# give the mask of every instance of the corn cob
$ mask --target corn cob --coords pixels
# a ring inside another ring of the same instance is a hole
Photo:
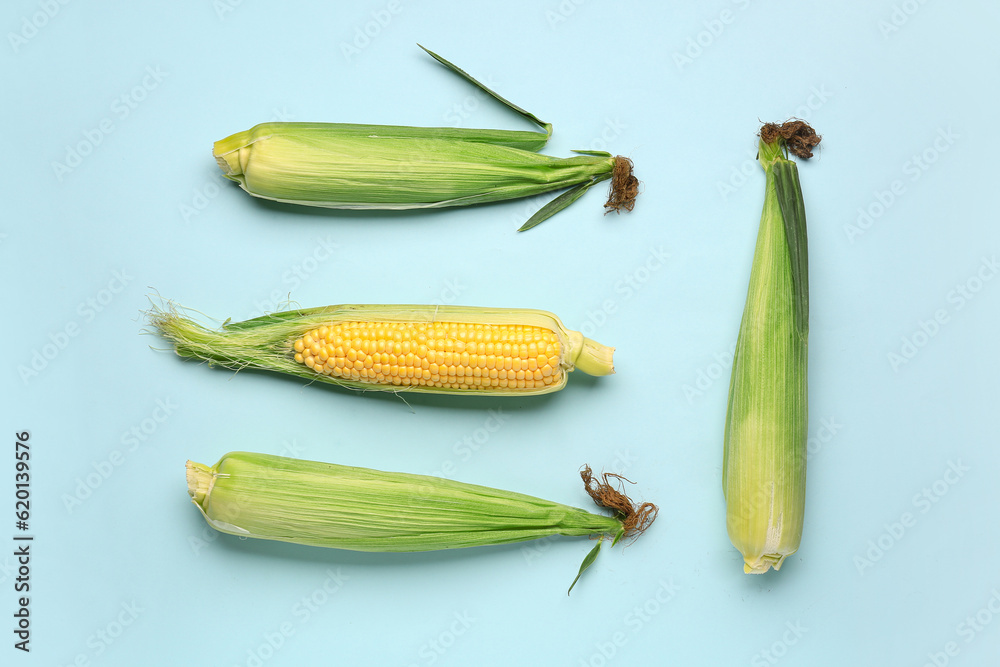
[[[360,551],[412,552],[509,543],[553,535],[577,536],[602,535],[619,538],[641,532],[653,521],[655,507],[647,504],[633,510],[631,503],[615,516],[606,516],[517,493],[428,476],[389,472],[245,452],[228,453],[213,467],[187,461],[188,492],[209,523],[218,530],[235,535]],[[600,484],[586,467],[581,475],[594,494]]]
[[[802,121],[791,121],[780,126],[771,124],[762,127],[758,158],[766,174],[766,194],[732,372],[724,439],[723,485],[727,506],[727,531],[732,542],[743,555],[745,573],[766,573],[771,566],[778,571],[786,557],[798,550],[804,519],[807,426],[808,272],[805,212],[796,163],[786,158],[788,149],[801,157],[808,157],[820,138]]]
[[[228,322],[215,332],[181,316],[174,308],[154,308],[149,315],[151,324],[173,343],[178,354],[236,370],[247,368],[271,370],[355,389],[447,393],[536,395],[559,390],[566,385],[568,373],[577,368],[590,375],[613,374],[613,350],[564,327],[554,315],[545,311],[444,306],[382,305],[342,305],[281,312],[242,322]]]
[[[446,60],[428,51],[434,58],[527,119],[545,128],[545,133],[538,132],[321,123],[264,123],[216,142],[213,153],[224,174],[253,196],[294,204],[346,209],[416,209],[471,205],[536,195],[571,188],[542,208],[520,230],[530,229],[573,202],[594,184],[612,178],[612,191],[605,206],[608,211],[632,210],[638,187],[630,160],[599,151],[576,151],[578,156],[564,159],[538,154],[551,134],[551,125],[507,101]]]
[[[657,507],[649,503],[635,504],[620,491],[620,476],[605,473],[599,480],[587,466],[580,472],[587,492],[599,506],[611,509],[615,515],[606,516],[526,495],[429,476],[388,472],[244,452],[229,453],[213,466],[187,461],[186,472],[189,495],[208,523],[215,529],[232,535],[367,552],[412,552],[505,544],[556,535],[612,537],[615,542],[624,537],[636,537],[648,528],[656,517]],[[594,561],[600,541],[585,560],[581,572]]]

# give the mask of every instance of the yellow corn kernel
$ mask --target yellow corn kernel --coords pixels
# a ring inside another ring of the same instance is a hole
[[[550,357],[560,357],[561,345],[556,332],[535,325],[499,325],[447,322],[346,321],[333,323],[306,332],[291,345],[294,350],[306,350],[306,356],[297,353],[295,360],[325,375],[355,379],[379,385],[408,385],[481,390],[511,386],[521,389],[535,389],[562,382],[565,371],[560,367],[546,374],[532,371],[548,366]],[[318,357],[324,364],[315,361],[316,355],[309,356],[310,350],[319,350]],[[482,341],[487,341],[481,354],[477,352]],[[387,368],[386,355],[379,350],[390,350]],[[519,341],[531,340],[530,346]],[[491,349],[500,354],[487,354]]]

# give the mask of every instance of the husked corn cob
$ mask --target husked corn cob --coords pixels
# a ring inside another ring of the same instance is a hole
[[[242,322],[225,324],[219,331],[211,331],[178,314],[175,309],[155,309],[150,315],[151,323],[174,344],[178,355],[197,358],[232,369],[254,368],[272,370],[357,389],[446,393],[512,394],[534,395],[557,390],[566,385],[568,373],[577,368],[593,376],[613,373],[613,350],[564,327],[553,314],[535,310],[493,309],[466,307],[347,305],[315,309],[282,312]]]
[[[439,323],[369,321],[338,323],[313,329],[293,343],[294,359],[317,372],[334,377],[400,386],[427,386],[459,389],[498,388],[535,389],[562,382],[565,372],[560,364],[561,346],[555,331],[532,325],[491,325],[444,322]]]
[[[539,132],[322,123],[265,123],[215,142],[213,154],[224,175],[253,196],[292,204],[347,209],[412,209],[463,206],[537,195],[563,189],[569,189],[539,210],[521,229],[533,227],[579,198],[587,189],[601,181],[612,179],[612,191],[605,206],[607,210],[632,210],[638,190],[630,159],[599,151],[578,151],[575,157],[561,159],[536,153],[544,146],[551,133],[551,125],[507,101],[447,61],[427,51],[440,62],[527,119],[545,128],[545,133]]]

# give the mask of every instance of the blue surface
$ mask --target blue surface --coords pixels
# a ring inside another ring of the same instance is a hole
[[[649,3],[507,2],[484,17],[468,4],[395,0],[335,9],[332,3],[191,2],[131,5],[16,1],[4,12],[4,193],[0,248],[5,275],[3,420],[8,448],[0,468],[4,544],[13,544],[13,433],[29,429],[32,458],[31,654],[16,651],[9,628],[16,601],[13,546],[1,550],[2,664],[89,665],[184,664],[235,665],[366,664],[993,665],[1000,645],[997,410],[998,248],[994,69],[1000,9],[988,4],[899,1]],[[246,319],[293,301],[304,306],[384,302],[441,303],[543,308],[617,349],[615,377],[574,377],[565,392],[535,399],[454,399],[360,395],[181,362],[143,329],[142,313],[155,293],[218,318]],[[525,123],[440,67],[415,46],[419,40],[555,126],[548,154],[601,147],[632,157],[645,187],[633,214],[603,217],[598,190],[528,234],[513,231],[542,200],[411,215],[327,213],[257,202],[221,177],[209,153],[213,141],[267,119],[522,128]],[[662,506],[656,525],[631,547],[605,551],[568,599],[564,590],[591,544],[579,539],[421,555],[363,555],[214,535],[187,500],[182,467],[187,458],[209,463],[237,448],[392,470],[435,473],[587,507],[576,470],[584,463],[629,475],[639,495]],[[799,168],[809,220],[812,300],[809,488],[804,542],[780,573],[749,578],[726,535],[720,477],[727,382],[763,196],[763,175],[752,160],[759,121],[805,116],[825,137],[817,158]]]

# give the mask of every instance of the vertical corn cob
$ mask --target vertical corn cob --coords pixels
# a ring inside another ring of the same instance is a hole
[[[812,156],[810,150],[820,139],[807,125],[798,121],[762,127],[758,158],[766,174],[766,195],[732,372],[725,431],[723,484],[727,506],[727,528],[731,541],[744,556],[746,573],[764,573],[771,567],[778,571],[786,557],[799,549],[804,517],[807,424],[808,272],[805,213],[796,164],[783,155],[788,148],[802,157]]]
[[[577,368],[593,376],[613,373],[613,350],[564,327],[554,315],[543,311],[443,306],[416,306],[348,305],[277,313],[247,321],[225,324],[220,331],[210,331],[173,311],[155,308],[150,315],[151,323],[175,345],[176,353],[233,369],[253,368],[280,371],[315,381],[328,382],[355,389],[449,393],[507,394],[534,395],[564,388],[568,373]]]
[[[609,210],[632,210],[638,187],[629,159],[595,151],[577,151],[579,156],[561,159],[539,154],[551,132],[551,125],[507,101],[447,61],[428,51],[433,57],[516,112],[547,130],[540,132],[319,123],[265,123],[215,142],[213,153],[224,174],[253,196],[295,204],[347,209],[406,209],[460,206],[531,196],[568,188],[572,188],[542,208],[521,229],[529,229],[573,202],[594,184],[612,178],[612,192],[605,206]]]

